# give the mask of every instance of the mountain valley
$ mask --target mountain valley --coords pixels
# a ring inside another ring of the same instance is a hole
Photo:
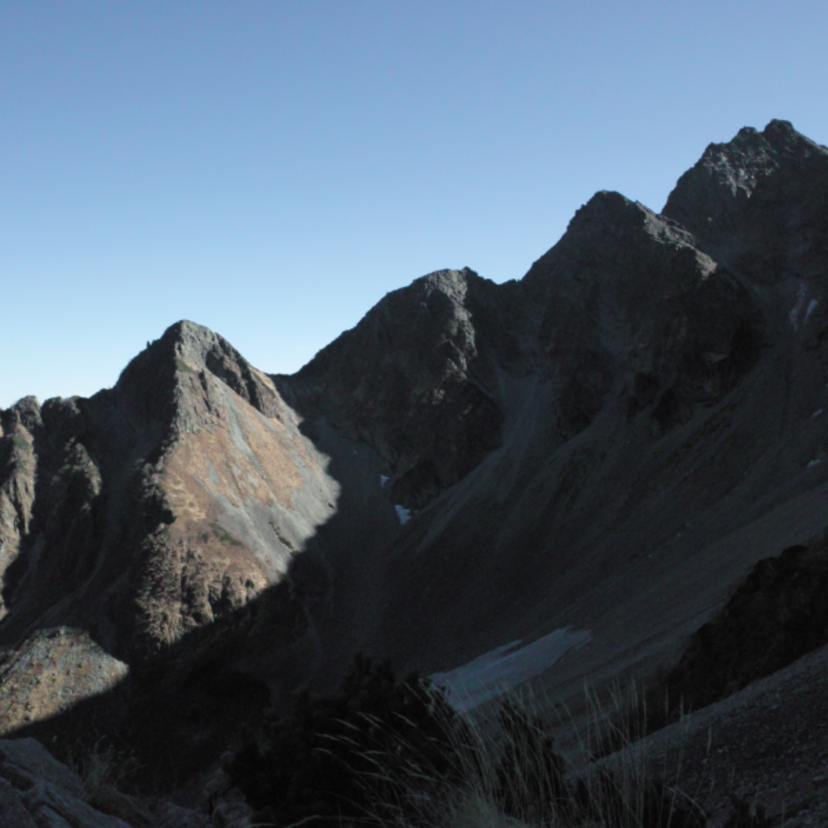
[[[677,184],[660,214],[613,191],[598,193],[575,213],[564,236],[519,279],[497,285],[468,268],[433,272],[386,296],[295,375],[272,375],[252,366],[221,336],[191,321],[177,322],[128,364],[115,386],[86,399],[21,400],[0,416],[0,735],[60,740],[89,727],[122,734],[161,775],[182,783],[216,765],[243,727],[268,707],[286,708],[298,690],[330,691],[357,653],[390,660],[397,672],[453,677],[452,692],[473,706],[516,686],[579,711],[585,681],[597,691],[674,665],[700,645],[694,633],[728,613],[747,576],[770,584],[740,629],[764,636],[757,619],[795,611],[824,620],[823,538],[828,526],[828,151],[780,120],[760,131],[744,127],[730,143],[712,144]],[[802,609],[794,570],[774,582],[764,561],[796,546],[786,565],[812,567],[800,583],[819,584]],[[748,636],[699,669],[710,676],[736,652],[766,646]],[[810,650],[828,642],[817,623]],[[708,656],[730,633],[712,634]]]

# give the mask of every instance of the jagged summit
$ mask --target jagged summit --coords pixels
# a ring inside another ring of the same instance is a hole
[[[585,279],[589,271],[596,275],[599,261],[611,268],[611,262],[633,258],[626,252],[631,245],[638,247],[656,244],[675,249],[694,249],[695,239],[678,223],[655,213],[640,203],[631,201],[617,192],[601,191],[593,196],[587,203],[577,210],[560,241],[543,256],[533,264],[523,280],[524,285],[536,296],[543,296],[558,278]],[[708,259],[699,265],[702,272],[709,273],[714,265]]]
[[[497,350],[510,350],[508,340],[515,326],[506,322],[510,313],[521,311],[497,302],[500,287],[467,269],[438,271],[416,280],[410,286],[389,293],[352,329],[339,337],[293,377],[279,377],[279,386],[306,416],[326,416],[345,436],[368,443],[385,460],[391,496],[407,506],[420,507],[474,468],[486,453],[499,445],[502,413],[492,393]],[[494,341],[479,336],[488,329],[501,332]]]
[[[143,411],[146,417],[175,416],[174,411],[191,420],[195,414],[187,403],[193,396],[176,394],[174,390],[185,378],[208,374],[220,380],[267,417],[278,417],[283,409],[271,382],[264,374],[253,368],[227,340],[205,327],[189,321],[183,320],[170,326],[159,339],[153,342],[124,369],[115,389],[136,411]],[[199,387],[190,383],[191,391],[197,391],[197,396],[209,395],[208,385],[202,380]],[[187,427],[196,427],[194,421]]]
[[[759,218],[765,226],[760,231],[767,232],[769,221],[785,221],[784,214],[790,208],[806,212],[815,198],[824,200],[824,186],[828,178],[828,150],[798,133],[788,121],[774,120],[761,132],[746,126],[729,143],[709,145],[700,160],[682,176],[668,198],[662,214],[679,222],[701,239],[711,242],[721,242],[730,237],[743,235],[748,222]],[[753,206],[757,198],[761,203],[760,207]],[[750,242],[758,241],[754,233]]]

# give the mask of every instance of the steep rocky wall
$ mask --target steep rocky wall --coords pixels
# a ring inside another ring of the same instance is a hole
[[[520,365],[524,359],[522,339],[532,316],[514,287],[497,286],[468,271],[438,271],[415,281],[411,286],[388,294],[354,329],[343,334],[293,377],[276,378],[289,402],[310,417],[325,415],[343,434],[371,445],[386,462],[390,496],[397,502],[418,509],[469,472],[501,442],[502,411],[497,399],[496,375],[502,362]]]
[[[201,327],[181,322],[143,352],[125,370],[116,387],[90,399],[48,400],[42,407],[33,399],[24,400],[2,415],[3,431],[0,441],[0,554],[4,618],[0,627],[0,645],[10,648],[10,671],[36,683],[32,659],[22,659],[22,650],[50,630],[67,629],[60,654],[35,660],[47,676],[64,658],[86,664],[98,652],[100,671],[119,659],[135,667],[194,629],[233,613],[285,577],[291,557],[301,552],[335,510],[338,487],[325,471],[328,461],[299,430],[299,419],[282,404],[270,378],[249,366],[227,342]],[[52,714],[64,704],[58,700],[48,710],[37,704],[2,717],[5,729],[35,713]],[[22,702],[20,680],[5,683]]]
[[[710,404],[721,398],[758,360],[764,337],[762,316],[748,290],[730,273],[694,246],[694,238],[681,226],[616,193],[599,193],[577,212],[560,242],[531,267],[524,280],[527,290],[546,305],[537,340],[551,378],[558,384],[559,428],[567,440],[593,421],[609,394],[627,396],[631,412],[649,407],[656,425],[662,431],[690,418],[696,403]]]
[[[28,534],[35,496],[34,485],[35,461],[33,447],[33,437],[29,428],[36,428],[39,420],[39,407],[34,399],[26,398],[7,411],[3,412],[0,421],[0,584],[2,588],[0,595],[0,613],[3,617],[7,612],[8,593],[13,589],[6,572],[20,554],[21,542]]]
[[[824,279],[828,263],[828,247],[824,229],[828,220],[828,150],[795,131],[789,122],[774,120],[762,132],[746,126],[730,143],[710,145],[697,164],[682,176],[668,198],[663,214],[681,223],[694,234],[700,247],[738,272],[745,272],[754,283],[775,284],[795,276],[807,280]]]
[[[675,704],[682,700],[687,711],[713,703],[774,672],[828,643],[828,543],[821,537],[808,543],[790,547],[777,556],[760,560],[738,586],[720,612],[692,635],[680,660],[665,676],[664,682]]]

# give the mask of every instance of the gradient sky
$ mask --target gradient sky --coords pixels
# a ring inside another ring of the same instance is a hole
[[[697,160],[708,143],[727,141],[745,124],[763,128],[772,117],[790,120],[801,133],[828,144],[828,4],[820,2],[611,2],[332,0],[131,0],[4,0],[0,5],[0,348],[0,408],[29,393],[40,397],[86,395],[113,385],[129,360],[177,319],[188,318],[220,332],[256,366],[268,372],[293,372],[388,293],[435,269],[468,266],[497,282],[520,277],[562,234],[574,211],[599,189],[614,189],[659,211],[679,176]]]

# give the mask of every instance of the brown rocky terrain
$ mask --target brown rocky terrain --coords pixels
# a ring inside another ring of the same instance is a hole
[[[712,146],[678,183],[661,214],[616,193],[600,192],[575,214],[564,237],[518,281],[496,285],[468,269],[438,271],[388,295],[294,376],[270,376],[254,368],[221,337],[189,321],[176,324],[128,365],[115,387],[87,399],[23,400],[0,414],[0,649],[0,732],[58,733],[73,716],[95,716],[109,703],[115,728],[129,720],[152,754],[189,752],[208,765],[235,736],[239,722],[272,701],[278,708],[298,686],[330,687],[355,651],[390,657],[399,670],[447,671],[514,640],[531,641],[570,627],[589,642],[535,672],[544,695],[576,700],[585,678],[596,686],[676,659],[693,631],[714,616],[756,562],[820,534],[828,521],[828,341],[828,151],[776,120],[761,131],[743,129],[731,143]]]

